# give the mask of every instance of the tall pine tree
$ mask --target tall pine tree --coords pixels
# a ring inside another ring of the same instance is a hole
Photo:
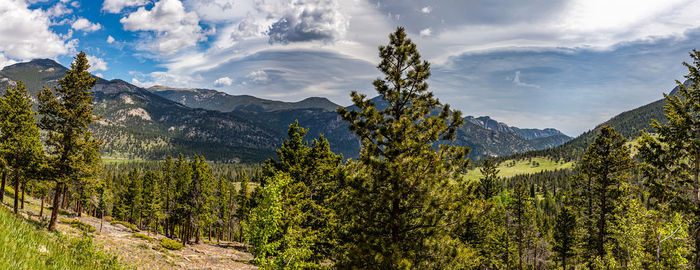
[[[77,177],[86,165],[83,158],[85,146],[90,144],[91,133],[87,126],[99,118],[93,114],[93,107],[94,103],[91,89],[98,80],[88,72],[89,65],[85,52],[80,52],[76,57],[65,77],[58,80],[58,86],[52,90],[45,87],[38,96],[39,100],[39,111],[42,116],[39,126],[48,133],[46,144],[49,150],[49,164],[53,180],[57,182],[49,228],[50,231],[54,231],[59,208],[59,195],[62,191],[66,182]]]
[[[452,197],[452,187],[459,183],[468,163],[468,148],[443,144],[435,149],[436,142],[453,140],[457,129],[464,122],[459,111],[452,111],[448,105],[442,105],[429,90],[426,81],[430,75],[430,65],[422,60],[414,43],[407,37],[403,28],[399,28],[389,36],[389,45],[379,47],[380,63],[377,67],[385,76],[374,81],[375,89],[389,106],[379,111],[374,103],[355,91],[351,94],[356,110],[341,108],[337,111],[343,119],[349,123],[350,130],[361,139],[362,148],[359,158],[351,164],[339,208],[344,226],[339,267],[380,268],[384,269],[403,268],[425,268],[464,267],[463,263],[472,263],[465,253],[467,249],[455,242],[454,236],[450,234],[451,210],[459,199]]]
[[[594,141],[587,149],[580,163],[581,172],[589,185],[584,191],[589,194],[584,194],[592,199],[592,210],[588,219],[592,221],[588,238],[595,242],[594,255],[601,259],[607,255],[606,244],[610,241],[611,227],[616,220],[614,209],[620,203],[621,189],[621,183],[628,180],[630,171],[633,165],[629,149],[626,145],[627,140],[608,126],[603,126]]]

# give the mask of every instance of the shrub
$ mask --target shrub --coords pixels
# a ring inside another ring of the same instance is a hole
[[[160,238],[160,245],[164,248],[171,250],[179,250],[183,248],[183,246],[180,242],[166,238],[162,238],[161,240]]]
[[[63,223],[69,224],[70,226],[81,230],[88,233],[95,232],[96,230],[92,225],[88,224],[76,219],[70,219],[60,218],[60,221]]]
[[[137,232],[139,231],[137,227],[129,222],[123,221],[114,220],[110,222],[110,224],[115,225],[117,224],[122,225],[132,230],[132,231]]]
[[[133,236],[131,237],[133,237],[148,241],[153,241],[153,238],[147,235],[140,233],[135,233],[131,235]]]

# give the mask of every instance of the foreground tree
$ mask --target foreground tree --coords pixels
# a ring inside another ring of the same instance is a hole
[[[89,125],[99,118],[93,114],[93,98],[91,89],[98,80],[88,72],[89,65],[85,52],[80,52],[76,57],[65,77],[58,80],[58,86],[52,90],[45,87],[39,95],[39,111],[42,116],[39,126],[48,133],[46,141],[49,157],[48,162],[52,177],[56,184],[56,191],[54,197],[52,212],[49,227],[50,231],[54,231],[59,207],[59,196],[62,192],[66,182],[77,177],[84,171],[86,166],[84,155],[84,149],[93,143],[91,133],[88,129]]]
[[[626,145],[626,140],[610,126],[603,126],[595,140],[587,149],[580,163],[581,171],[589,186],[584,189],[585,195],[592,199],[591,209],[586,218],[591,221],[588,238],[595,242],[594,253],[598,258],[604,258],[607,254],[605,246],[610,242],[611,227],[616,221],[615,208],[620,202],[621,192],[620,188],[622,183],[628,180],[630,170],[633,166],[629,149]]]
[[[378,48],[381,62],[377,68],[384,74],[384,78],[375,80],[373,86],[388,105],[385,109],[379,109],[365,96],[354,92],[350,95],[357,110],[337,109],[342,118],[349,123],[350,129],[361,139],[362,147],[358,160],[349,163],[349,171],[338,209],[344,226],[338,267],[348,267],[389,269],[400,268],[441,268],[450,267],[461,268],[473,262],[469,258],[469,249],[458,241],[450,232],[456,213],[452,211],[460,201],[454,193],[453,187],[461,183],[461,175],[466,170],[468,148],[441,144],[435,148],[438,141],[454,139],[456,131],[464,122],[459,111],[451,111],[449,105],[442,105],[428,90],[428,85],[425,81],[430,75],[429,64],[421,59],[413,42],[407,38],[403,28],[399,28],[390,35],[389,45]]]
[[[18,201],[20,197],[20,183],[24,177],[24,183],[28,182],[27,178],[37,174],[37,169],[40,165],[44,152],[41,146],[39,132],[35,118],[36,113],[32,109],[32,104],[29,94],[22,81],[19,81],[15,87],[7,88],[6,92],[0,99],[0,154],[6,162],[5,170],[3,173],[3,179],[7,173],[11,172],[14,182],[14,212],[18,214]],[[3,184],[1,192],[4,193],[5,178]]]

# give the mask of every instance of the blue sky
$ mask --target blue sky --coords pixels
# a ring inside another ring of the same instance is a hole
[[[265,98],[294,101],[311,96],[324,96],[341,105],[350,105],[349,92],[353,90],[375,96],[371,83],[377,76],[377,46],[387,43],[387,35],[398,26],[404,26],[426,60],[431,62],[430,88],[443,102],[474,116],[488,115],[507,124],[525,128],[557,128],[570,135],[577,135],[621,112],[660,99],[686,72],[681,63],[689,60],[688,52],[700,44],[700,22],[697,18],[700,1],[677,0],[655,1],[607,0],[548,0],[528,1],[512,0],[476,1],[438,0],[108,0],[83,1],[61,0],[0,0],[0,66],[37,58],[52,58],[67,66],[77,51],[86,51],[93,66],[92,72],[107,79],[122,79],[144,87],[160,85],[217,89],[231,94],[249,94]]]

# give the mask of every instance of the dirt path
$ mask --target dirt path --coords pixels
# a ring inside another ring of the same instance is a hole
[[[139,233],[148,235],[155,239],[150,241],[134,237],[131,230],[119,224],[113,225],[106,221],[102,222],[102,227],[100,232],[100,220],[83,213],[82,217],[75,217],[71,211],[67,211],[68,216],[60,214],[59,218],[72,219],[78,219],[95,227],[97,231],[92,233],[96,243],[103,245],[105,250],[119,256],[121,261],[138,269],[258,269],[249,263],[253,258],[249,253],[242,251],[243,247],[240,243],[232,242],[222,242],[218,245],[206,243],[188,245],[179,251],[166,250],[160,247],[158,239],[165,237],[143,231]],[[26,218],[28,217],[39,221],[40,201],[25,196],[25,209],[19,212]],[[80,235],[81,231],[59,221],[57,230],[76,236]],[[12,206],[12,197],[6,193],[4,204]],[[44,218],[48,219],[51,212],[44,208]]]

